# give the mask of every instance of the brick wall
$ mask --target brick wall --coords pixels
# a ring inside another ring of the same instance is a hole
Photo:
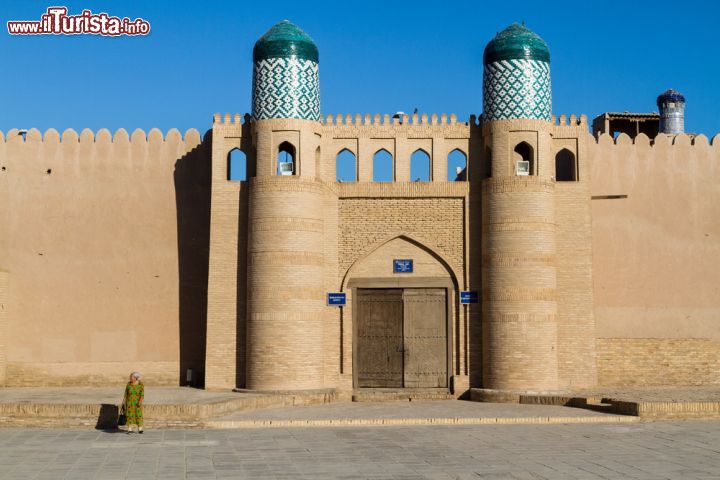
[[[684,338],[676,339],[639,338],[597,338],[597,360],[599,384],[603,386],[658,386],[681,385],[720,385],[720,340]]]
[[[598,358],[598,376],[600,385],[716,385],[720,383],[720,329],[717,322],[720,317],[720,216],[720,136],[715,136],[711,145],[703,134],[693,137],[682,134],[674,136],[660,135],[651,141],[643,133],[632,139],[623,133],[614,139],[606,134],[590,142],[592,177],[593,256],[593,272]]]
[[[6,351],[7,333],[6,335],[8,313],[7,294],[7,283],[9,279],[9,276],[7,272],[0,270],[0,386],[4,386],[6,382],[6,361],[7,363]]]

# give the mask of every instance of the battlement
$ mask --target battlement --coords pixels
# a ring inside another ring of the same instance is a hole
[[[324,117],[323,122],[326,126],[341,125],[352,125],[356,126],[367,125],[428,125],[445,125],[468,124],[465,122],[458,122],[457,117],[454,113],[449,115],[444,113],[439,115],[437,114],[422,114],[404,115],[376,114],[372,115],[368,114],[363,115],[359,114],[352,115],[348,114],[344,115],[340,114],[333,115],[329,114]]]
[[[606,133],[593,138],[594,142],[590,142],[600,146],[607,146],[611,145],[618,146],[632,146],[656,149],[672,147],[676,146],[681,147],[693,147],[697,149],[714,149],[720,152],[720,133],[716,134],[710,141],[704,134],[693,135],[683,134],[670,135],[660,134],[652,140],[643,133],[638,134],[634,139],[623,132],[615,138]]]
[[[234,114],[226,113],[223,115],[219,113],[215,113],[213,116],[213,125],[242,125],[251,122],[252,118],[250,114],[247,113],[243,115],[236,113]]]
[[[479,126],[483,123],[481,115],[470,115],[467,121],[458,121],[457,114],[415,114],[411,115],[405,114],[401,115],[393,114],[369,114],[328,114],[321,118],[321,123],[326,126],[374,126],[427,125],[465,125]],[[253,120],[249,114],[214,113],[213,118],[213,125],[243,125]],[[578,115],[572,114],[568,116],[564,115],[552,117],[551,123],[558,126],[588,126],[587,114]]]
[[[62,135],[53,128],[46,130],[44,134],[33,128],[26,131],[12,129],[5,133],[0,130],[0,144],[16,145],[42,142],[59,143],[131,143],[135,144],[140,143],[154,144],[167,143],[185,143],[193,146],[199,144],[201,139],[199,131],[193,128],[186,130],[184,137],[177,129],[171,128],[164,136],[161,130],[154,128],[147,133],[141,129],[135,129],[130,136],[124,128],[117,129],[113,135],[108,129],[103,128],[96,133],[89,129],[83,129],[79,135],[74,129],[69,128],[63,131]]]
[[[568,116],[563,114],[557,117],[554,114],[551,118],[551,123],[557,126],[588,126],[588,119],[587,115],[583,114],[579,116],[572,114]]]

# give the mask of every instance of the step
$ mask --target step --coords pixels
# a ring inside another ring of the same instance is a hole
[[[357,389],[353,391],[352,402],[375,402],[398,401],[444,400],[454,400],[455,396],[447,389]]]

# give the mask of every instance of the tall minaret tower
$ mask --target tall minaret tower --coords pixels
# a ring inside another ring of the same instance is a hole
[[[668,134],[677,134],[684,133],[685,98],[680,92],[670,89],[657,96],[657,105],[659,109],[660,119],[659,133]]]
[[[495,36],[484,51],[483,111],[484,175],[482,182],[482,301],[483,387],[489,389],[551,391],[558,387],[556,268],[555,167],[551,137],[551,93],[549,48],[542,39],[523,25],[513,24]]]
[[[253,53],[253,138],[256,154],[256,176],[250,179],[248,234],[248,287],[246,388],[260,390],[285,390],[323,388],[323,267],[324,263],[323,236],[323,184],[318,180],[321,136],[318,65],[319,59],[318,49],[310,37],[298,27],[287,20],[274,26],[257,41]]]

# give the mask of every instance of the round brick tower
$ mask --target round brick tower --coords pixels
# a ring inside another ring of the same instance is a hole
[[[548,47],[542,39],[523,25],[514,24],[498,34],[487,46],[484,53],[483,139],[485,146],[486,175],[490,177],[482,181],[482,307],[483,387],[487,389],[548,391],[558,389],[557,337],[555,183],[551,136],[551,95]]]
[[[323,273],[323,186],[316,171],[320,150],[318,49],[309,36],[291,22],[283,21],[273,27],[259,39],[254,48],[252,127],[256,154],[256,176],[250,179],[248,233],[248,284],[246,388],[260,390],[297,390],[323,387],[323,326],[322,317],[324,306]]]
[[[659,132],[666,134],[677,134],[684,133],[685,98],[680,92],[670,89],[657,96],[657,105],[659,109],[660,119]]]

